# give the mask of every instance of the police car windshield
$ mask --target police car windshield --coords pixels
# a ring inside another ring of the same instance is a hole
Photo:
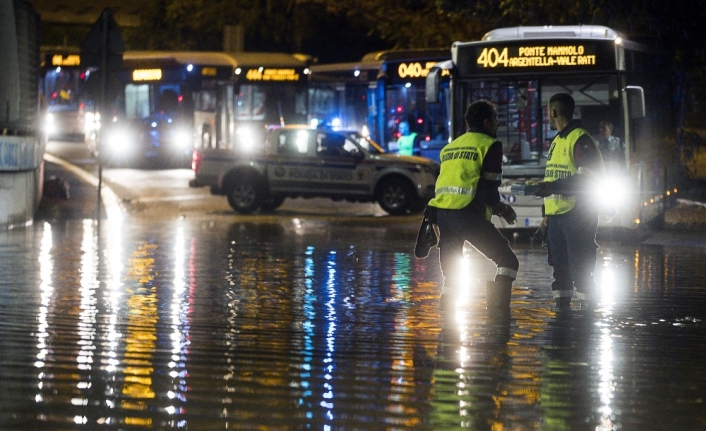
[[[360,146],[372,154],[383,154],[384,150],[375,142],[369,138],[365,137],[356,131],[349,131],[344,133],[347,137],[355,142]]]

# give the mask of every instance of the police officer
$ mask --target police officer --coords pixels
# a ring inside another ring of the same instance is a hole
[[[553,271],[552,291],[557,309],[569,309],[575,287],[583,308],[596,305],[594,274],[597,244],[595,240],[600,209],[589,197],[592,184],[605,173],[602,158],[595,142],[588,132],[582,128],[581,120],[572,120],[576,101],[567,93],[557,93],[549,99],[547,112],[550,129],[558,131],[548,152],[544,181],[540,182],[536,195],[544,197],[542,226],[546,226],[549,258]]]
[[[513,224],[516,218],[514,210],[500,201],[498,190],[501,181],[503,152],[502,144],[496,140],[498,122],[495,107],[490,102],[482,100],[470,104],[465,115],[468,132],[446,145],[440,152],[441,168],[435,187],[435,197],[427,204],[436,210],[436,223],[439,229],[440,264],[444,282],[441,298],[441,308],[447,308],[451,303],[454,288],[461,288],[465,280],[461,280],[455,267],[462,258],[464,242],[467,241],[481,253],[493,261],[497,266],[495,281],[487,283],[486,295],[488,309],[492,317],[510,316],[511,286],[520,264],[509,243],[490,221],[493,213]]]

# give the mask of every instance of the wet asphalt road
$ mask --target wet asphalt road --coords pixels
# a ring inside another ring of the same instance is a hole
[[[506,330],[489,323],[484,308],[484,282],[494,276],[494,266],[473,250],[459,270],[466,272],[467,287],[449,314],[438,310],[439,273],[436,250],[426,260],[415,259],[412,252],[418,217],[381,217],[373,207],[332,206],[325,215],[295,201],[270,216],[241,216],[217,208],[204,211],[172,207],[174,199],[154,199],[135,211],[130,199],[124,219],[95,218],[94,190],[72,181],[72,199],[45,201],[37,222],[26,229],[0,232],[0,386],[0,430],[194,429],[349,430],[459,429],[488,430],[706,430],[706,273],[701,269],[706,256],[701,233],[692,233],[688,244],[672,233],[660,233],[644,244],[601,243],[596,276],[600,291],[600,308],[591,312],[577,309],[558,315],[553,309],[549,286],[551,275],[543,248],[524,240],[513,243],[522,267],[512,295],[512,323]],[[86,206],[69,210],[69,202]]]

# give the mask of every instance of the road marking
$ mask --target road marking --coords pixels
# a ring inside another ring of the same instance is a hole
[[[101,199],[106,215],[109,220],[119,222],[123,221],[125,212],[120,204],[120,199],[104,182],[101,186]],[[49,153],[44,152],[44,158],[45,160],[58,165],[74,174],[97,189],[98,185],[98,178],[82,169],[68,162]]]
[[[133,201],[141,203],[154,202],[177,201],[192,200],[201,199],[208,196],[200,195],[187,195],[183,196],[161,196],[141,198],[136,199]]]

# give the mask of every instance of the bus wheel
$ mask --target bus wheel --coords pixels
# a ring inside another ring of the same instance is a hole
[[[260,206],[260,211],[264,213],[268,213],[272,212],[281,206],[285,200],[285,196],[272,196],[265,200],[264,200]]]
[[[378,202],[383,210],[393,215],[399,215],[404,214],[412,207],[415,197],[411,188],[405,181],[397,178],[386,179],[379,187],[376,194]]]
[[[249,177],[245,177],[231,187],[227,194],[229,205],[237,212],[243,214],[247,214],[251,213],[259,208],[263,200],[263,188],[260,181],[255,178]]]

